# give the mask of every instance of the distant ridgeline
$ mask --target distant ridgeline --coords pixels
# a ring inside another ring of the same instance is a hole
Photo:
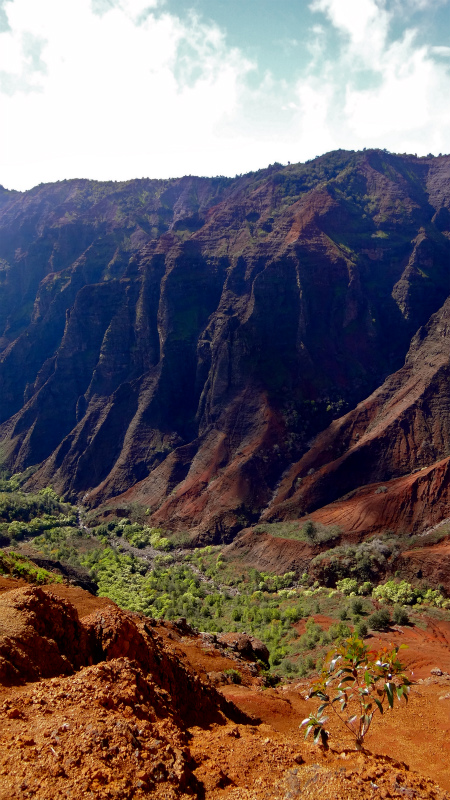
[[[60,497],[93,508],[104,506],[126,517],[131,504],[145,513],[148,528],[191,532],[198,542],[229,541],[238,530],[257,521],[275,522],[323,510],[331,503],[356,492],[340,523],[376,530],[375,518],[388,527],[418,530],[450,515],[447,468],[450,451],[449,377],[450,211],[450,156],[419,158],[369,149],[363,152],[335,151],[305,164],[279,165],[232,179],[221,177],[99,183],[81,179],[39,186],[25,193],[0,190],[0,464],[10,475],[36,465],[25,487],[35,492],[50,484]],[[373,506],[368,521],[357,502],[362,485]]]

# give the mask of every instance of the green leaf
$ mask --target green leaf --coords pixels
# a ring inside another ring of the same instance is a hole
[[[311,725],[309,726],[308,726],[305,733],[305,737],[304,738],[306,739],[313,728],[315,726]]]
[[[365,672],[364,679],[367,686],[372,685],[374,681],[369,671],[367,669]]]
[[[373,700],[376,704],[381,714],[383,714],[383,708],[382,704],[378,699],[374,698],[373,699]]]
[[[385,684],[385,688],[388,701],[390,707],[393,708],[394,700],[394,694],[393,690],[394,688],[394,684],[390,683],[386,683],[388,684]]]
[[[315,728],[314,733],[314,744],[318,744],[319,740],[321,737],[322,726],[319,726]]]

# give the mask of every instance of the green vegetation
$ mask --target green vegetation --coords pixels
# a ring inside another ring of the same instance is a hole
[[[407,703],[411,683],[404,672],[405,668],[398,659],[398,645],[391,650],[385,648],[374,655],[358,636],[352,636],[328,655],[325,661],[320,680],[313,688],[309,696],[319,698],[320,705],[315,714],[311,714],[300,725],[306,725],[305,738],[313,731],[315,744],[320,742],[327,749],[329,733],[325,728],[326,718],[323,713],[328,710],[348,730],[355,742],[357,749],[362,749],[365,738],[369,731],[376,711],[383,715],[385,707],[393,708],[395,697],[399,702],[403,697]]]
[[[305,542],[312,545],[318,545],[334,541],[340,538],[341,533],[338,526],[326,526],[308,519],[304,524],[298,521],[263,524],[255,526],[254,530],[258,532],[264,532],[276,537],[296,540]]]
[[[311,572],[321,583],[331,586],[336,586],[343,579],[353,578],[358,584],[363,582],[370,581],[376,582],[382,578],[388,569],[390,559],[400,551],[399,539],[389,534],[384,537],[375,537],[356,545],[342,545],[318,554],[311,562]]]
[[[10,479],[0,478],[0,539],[3,544],[13,544],[27,537],[34,537],[44,532],[64,528],[74,528],[77,524],[77,510],[68,503],[63,503],[53,490],[48,487],[34,494],[23,491],[21,487],[28,474],[22,475],[13,475]]]
[[[44,569],[38,567],[23,556],[12,551],[0,553],[0,574],[4,576],[9,576],[23,579],[30,583],[37,584],[62,583],[62,578]]]
[[[320,183],[333,179],[352,162],[354,155],[353,151],[338,150],[327,154],[303,164],[296,164],[277,172],[273,177],[273,181],[281,197],[296,197],[300,194],[309,191]]]
[[[400,542],[390,534],[355,545],[340,545],[313,558],[308,572],[297,578],[293,571],[280,575],[252,568],[224,554],[220,545],[188,550],[189,533],[174,534],[145,524],[148,514],[130,507],[128,518],[112,518],[90,528],[80,527],[78,509],[60,499],[50,487],[33,494],[23,491],[24,476],[18,475],[0,482],[0,531],[4,545],[20,549],[22,541],[39,556],[86,568],[98,585],[100,595],[109,597],[122,607],[155,618],[176,619],[183,616],[196,629],[212,632],[245,632],[260,638],[268,647],[273,681],[278,676],[302,676],[321,666],[331,643],[338,644],[355,632],[362,639],[374,631],[389,630],[393,624],[415,624],[424,609],[447,615],[450,603],[441,592],[418,582],[414,585],[398,579],[381,580],[398,550]],[[308,521],[277,523],[256,527],[273,535],[305,541],[318,547],[341,537],[339,530]],[[5,574],[22,575],[34,583],[60,579],[37,568],[19,555],[3,552],[7,560],[1,568]],[[99,518],[95,512],[88,515],[91,525]]]
[[[147,547],[151,547],[157,550],[167,551],[171,550],[173,546],[169,539],[164,536],[165,531],[160,528],[143,526],[137,522],[131,522],[128,518],[124,518],[117,522],[111,521],[106,525],[100,525],[93,529],[93,533],[100,537],[112,534],[117,537],[123,537],[131,546],[141,549]]]
[[[450,608],[450,600],[446,600],[439,591],[428,588],[413,587],[411,584],[404,580],[399,582],[394,580],[389,580],[384,584],[380,585],[373,590],[372,595],[376,600],[393,604],[408,605],[419,604],[423,603],[438,607],[446,608]]]
[[[386,631],[390,629],[391,623],[391,617],[390,613],[388,609],[381,609],[375,612],[369,617],[368,622],[371,629],[375,631]]]
[[[242,682],[242,677],[240,672],[234,669],[226,669],[223,674],[229,679],[231,683],[237,684],[241,684]]]

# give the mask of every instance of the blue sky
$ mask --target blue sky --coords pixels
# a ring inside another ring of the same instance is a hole
[[[185,174],[232,175],[263,167],[272,162],[302,161],[336,148],[384,147],[397,152],[450,152],[450,0],[148,0],[0,0],[0,184],[23,190],[39,183],[75,177],[122,180],[137,177],[172,177]]]

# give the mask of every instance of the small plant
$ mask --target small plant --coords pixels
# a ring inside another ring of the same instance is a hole
[[[376,710],[383,714],[385,705],[393,709],[395,696],[400,701],[402,697],[407,701],[411,683],[404,673],[404,667],[398,659],[399,646],[377,652],[370,651],[361,639],[354,635],[346,640],[334,653],[330,653],[325,660],[320,680],[310,693],[310,697],[317,697],[320,701],[319,708],[301,723],[300,727],[306,725],[305,739],[313,731],[314,743],[328,747],[329,732],[324,727],[329,717],[323,716],[326,710],[332,711],[338,721],[343,723],[355,741],[357,749],[362,749],[365,738],[370,729]]]
[[[234,669],[228,669],[223,672],[223,673],[230,681],[231,683],[236,684],[241,684],[242,682],[242,677],[239,671],[238,671]]]

